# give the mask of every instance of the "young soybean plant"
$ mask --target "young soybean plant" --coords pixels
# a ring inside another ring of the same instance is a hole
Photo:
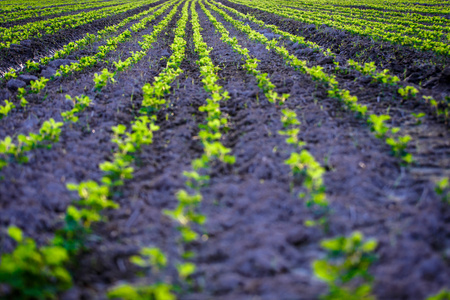
[[[5,104],[4,106],[0,106],[0,120],[4,117],[6,117],[11,110],[15,108],[15,105],[7,100],[5,100]]]
[[[66,250],[59,246],[46,246],[38,247],[35,241],[30,238],[24,238],[21,230],[14,226],[8,227],[8,235],[17,242],[17,246],[12,253],[8,253],[2,254],[0,262],[0,283],[6,284],[10,288],[9,299],[54,299],[56,293],[66,290],[72,286],[72,280],[69,273],[64,266],[69,260],[69,256]]]
[[[402,97],[405,100],[411,99],[415,97],[419,91],[415,88],[411,86],[407,86],[404,88],[400,88],[399,87],[398,92]]]
[[[364,240],[363,234],[357,231],[346,237],[339,237],[321,241],[321,247],[328,251],[326,258],[314,261],[312,267],[315,275],[328,284],[329,290],[327,294],[320,297],[324,300],[338,300],[342,299],[355,300],[372,300],[376,299],[371,294],[372,287],[371,283],[373,279],[368,272],[370,266],[376,258],[373,252],[377,246],[377,242],[373,239]],[[355,287],[350,283],[357,277],[365,283]]]
[[[108,298],[111,299],[136,300],[176,300],[176,296],[171,293],[172,286],[164,283],[158,283],[158,284],[138,286],[134,286],[127,284],[122,285],[108,292]]]
[[[293,176],[303,176],[303,186],[307,191],[307,193],[300,193],[299,198],[306,198],[306,206],[313,212],[315,220],[307,220],[305,223],[306,226],[313,226],[320,225],[327,232],[329,224],[328,216],[330,212],[329,203],[326,196],[323,176],[326,170],[316,160],[312,154],[305,149],[300,149],[306,144],[302,141],[299,141],[298,136],[300,129],[296,128],[300,123],[295,112],[288,109],[283,109],[281,120],[283,124],[284,130],[277,132],[281,135],[287,136],[286,143],[294,146],[298,150],[302,151],[292,152],[289,158],[284,163],[290,166]]]
[[[60,113],[64,120],[64,122],[68,122],[69,121],[76,123],[78,120],[78,116],[77,118],[76,114],[82,112],[85,108],[89,106],[91,102],[91,100],[88,96],[84,95],[80,96],[81,97],[76,96],[74,100],[70,95],[66,95],[66,99],[71,100],[74,105],[73,109],[69,111],[64,112]]]
[[[441,198],[442,202],[449,204],[450,204],[450,182],[449,178],[443,178],[437,182],[435,187],[435,191]]]
[[[109,72],[106,68],[104,69],[103,69],[101,73],[95,73],[95,77],[93,80],[95,83],[95,88],[93,88],[97,91],[101,91],[100,90],[107,85],[108,81],[110,81],[113,83],[115,82],[114,75],[115,77],[115,72],[113,73]]]
[[[31,81],[31,90],[32,92],[37,94],[41,91],[46,87],[46,83],[50,80],[44,77],[41,77],[39,80]]]

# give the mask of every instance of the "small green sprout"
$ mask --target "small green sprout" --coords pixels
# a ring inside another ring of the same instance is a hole
[[[115,77],[115,72],[113,73],[109,72],[106,68],[104,69],[103,69],[101,73],[95,73],[94,76],[95,78],[93,79],[95,83],[95,90],[99,91],[104,87],[107,85],[108,81],[110,81],[113,83],[115,82],[114,75]]]
[[[361,299],[376,299],[371,294],[372,287],[371,283],[373,279],[367,271],[375,259],[373,252],[377,248],[377,243],[374,239],[364,240],[363,234],[359,232],[354,232],[348,237],[339,237],[321,241],[321,247],[328,251],[326,259],[315,260],[312,265],[313,271],[316,276],[327,283],[329,287],[328,293],[322,296],[321,299],[329,300],[346,299],[350,299],[354,300]],[[349,283],[356,278],[360,278],[364,283],[356,287]]]
[[[419,91],[415,88],[412,86],[407,86],[404,88],[400,88],[399,87],[398,92],[402,97],[405,100],[414,98],[418,93]]]
[[[172,292],[173,286],[163,283],[157,283],[157,284],[142,286],[133,286],[128,284],[124,284],[116,287],[108,291],[107,295],[109,299],[137,300],[176,300],[176,296]]]
[[[124,180],[133,178],[133,174],[134,170],[130,165],[130,161],[124,156],[120,155],[121,156],[116,156],[113,162],[106,161],[100,164],[99,167],[104,173],[105,171],[105,175],[102,179],[102,182],[108,186],[113,187],[120,186],[124,184]]]
[[[15,105],[7,100],[5,100],[5,105],[1,106],[0,107],[0,120],[7,116],[11,110],[15,108]]]
[[[281,119],[284,128],[288,128],[288,127],[296,125],[300,125],[300,123],[297,119],[297,115],[296,115],[295,111],[294,111],[287,109],[283,109],[282,112],[283,115]]]
[[[443,178],[437,182],[435,187],[435,191],[441,198],[444,203],[450,204],[450,187],[449,178]]]
[[[155,273],[161,269],[167,267],[167,259],[163,252],[159,248],[153,247],[145,247],[140,250],[140,255],[132,256],[129,260],[134,264],[144,268],[153,267]]]
[[[367,121],[368,123],[372,125],[371,130],[375,132],[375,136],[378,138],[384,138],[386,134],[389,130],[389,128],[385,123],[385,121],[390,120],[390,116],[388,115],[380,115],[378,116],[374,114],[372,114]]]
[[[8,228],[8,235],[17,242],[17,246],[12,253],[5,253],[1,255],[0,268],[0,283],[6,284],[10,289],[11,296],[15,299],[55,299],[57,293],[69,289],[72,285],[72,278],[65,266],[69,259],[69,255],[64,248],[57,246],[50,246],[38,247],[35,241],[30,238],[24,238],[21,230],[13,225]]]
[[[294,111],[287,109],[283,109],[282,112],[283,115],[281,119],[284,128],[286,128],[286,129],[282,131],[277,132],[281,135],[289,136],[286,139],[286,143],[293,145],[297,147],[302,147],[306,144],[302,141],[298,141],[298,134],[300,130],[299,128],[289,128],[298,125],[300,125],[300,121],[298,121],[296,113]]]
[[[32,60],[28,60],[26,63],[26,69],[28,72],[37,71],[39,70],[39,63],[31,61]]]
[[[192,263],[188,262],[180,264],[179,264],[176,266],[178,271],[179,277],[183,280],[185,280],[194,273],[196,269],[196,265]]]
[[[52,118],[47,121],[45,121],[41,127],[40,132],[41,141],[47,141],[53,143],[58,142],[60,137],[61,129],[59,129],[63,126],[63,122],[55,122],[53,118]],[[51,145],[48,146],[51,147]]]
[[[421,118],[423,118],[426,114],[422,112],[418,113],[411,113],[412,116],[416,119],[416,123],[414,124],[418,125],[422,124]]]
[[[32,92],[37,94],[46,87],[46,83],[50,80],[44,77],[41,77],[39,80],[31,81],[31,90]]]
[[[25,89],[26,88],[18,88],[17,97],[20,101],[21,107],[27,107],[25,106],[29,103],[28,102],[25,98],[25,96],[27,93]]]
[[[14,69],[10,69],[7,73],[4,74],[4,78],[7,80],[12,79],[17,77],[16,71]]]
[[[14,158],[17,162],[21,163],[25,163],[28,162],[28,157],[24,155],[23,156],[22,147],[19,146],[13,143],[12,139],[10,136],[6,136],[4,140],[0,141],[0,154],[2,154],[8,157],[10,157]],[[7,160],[2,159],[1,166],[3,167],[7,164]]]
[[[66,123],[67,122],[69,121],[74,122],[74,123],[78,121],[78,117],[75,114],[82,112],[85,108],[89,106],[91,102],[91,100],[88,96],[84,95],[80,96],[81,97],[76,96],[74,100],[70,95],[65,95],[66,99],[70,100],[74,104],[74,108],[70,111],[62,112],[61,115]]]

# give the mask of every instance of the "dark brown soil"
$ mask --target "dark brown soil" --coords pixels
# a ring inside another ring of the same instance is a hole
[[[306,142],[306,148],[326,168],[325,183],[327,196],[331,203],[330,232],[326,234],[318,228],[306,228],[303,223],[312,215],[297,195],[301,188],[296,185],[291,189],[290,169],[284,162],[293,150],[278,133],[281,128],[281,107],[268,102],[255,80],[243,70],[241,57],[222,41],[202,10],[197,6],[204,40],[212,49],[210,56],[219,68],[220,83],[232,98],[221,104],[221,111],[229,117],[230,128],[221,141],[231,149],[237,160],[233,166],[216,163],[212,165],[210,184],[201,190],[203,196],[200,211],[207,216],[207,223],[197,231],[206,233],[209,237],[188,246],[197,254],[194,260],[198,267],[192,288],[179,293],[179,298],[192,300],[213,299],[317,299],[327,286],[313,276],[311,262],[325,255],[319,246],[320,240],[361,230],[366,236],[378,239],[377,260],[370,270],[374,277],[374,292],[378,299],[423,299],[447,286],[450,278],[450,209],[434,192],[434,180],[450,175],[450,138],[447,126],[428,113],[421,125],[416,125],[411,112],[427,111],[427,106],[414,102],[402,102],[390,88],[364,82],[357,73],[337,74],[338,81],[374,113],[392,115],[392,125],[401,127],[402,132],[413,137],[408,149],[417,160],[412,166],[402,167],[398,158],[391,156],[388,145],[374,137],[365,121],[357,118],[334,99],[328,98],[326,90],[306,76],[285,65],[280,57],[236,30],[217,13],[213,13],[251,54],[260,60],[260,71],[268,73],[278,92],[291,94],[285,105],[296,112],[301,122],[300,139]],[[60,112],[70,108],[63,95],[89,95],[94,103],[81,115],[79,123],[64,126],[60,141],[50,149],[32,150],[28,164],[12,163],[0,172],[0,222],[2,230],[13,224],[44,245],[61,225],[60,219],[66,208],[77,197],[65,188],[66,183],[100,179],[102,174],[97,165],[112,158],[111,127],[120,123],[128,126],[138,113],[144,84],[152,81],[166,65],[162,57],[170,56],[178,13],[147,56],[129,70],[118,74],[116,83],[108,86],[98,93],[92,91],[94,73],[129,55],[129,51],[138,51],[140,36],[151,33],[152,25],[105,57],[111,64],[102,63],[88,70],[49,83],[44,94],[32,97],[27,110],[16,109],[0,122],[0,139],[22,133],[37,132],[43,121],[53,117],[60,122]],[[145,246],[161,247],[172,263],[180,261],[176,225],[161,212],[176,206],[175,193],[186,186],[182,173],[204,152],[196,135],[206,116],[198,110],[208,96],[203,89],[189,23],[186,38],[188,42],[182,75],[172,83],[172,92],[166,99],[169,105],[158,114],[159,131],[155,132],[153,145],[145,146],[136,158],[134,178],[127,181],[113,197],[121,208],[106,212],[107,222],[96,224],[86,252],[81,255],[72,269],[75,285],[59,299],[106,299],[105,291],[120,282],[152,283],[157,279],[150,271],[143,277],[137,276],[139,269],[127,260]],[[289,22],[273,15],[258,13],[258,17],[289,31],[294,25],[303,28],[308,25]],[[2,231],[0,237],[0,253],[12,251],[15,245]],[[327,70],[333,71],[319,56],[307,57],[311,65],[321,65]],[[92,54],[102,42],[73,54],[73,58]],[[162,274],[176,283],[176,272],[173,264]],[[411,59],[426,60],[422,54],[410,50]],[[397,63],[409,67],[406,57]],[[321,34],[317,31],[307,36],[313,39]],[[351,58],[349,49],[340,55]],[[263,32],[257,25],[249,24],[256,30]],[[248,12],[241,6],[233,5],[241,11]],[[154,26],[164,15],[153,21]]]

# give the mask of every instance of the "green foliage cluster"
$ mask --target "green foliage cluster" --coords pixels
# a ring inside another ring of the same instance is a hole
[[[17,143],[13,143],[13,139],[9,136],[0,141],[0,169],[7,165],[9,161],[14,160],[20,163],[28,162],[28,157],[24,154],[27,152],[37,148],[51,148],[53,143],[58,142],[63,123],[54,121],[54,119],[50,119],[42,124],[39,134],[31,133],[27,135],[19,134],[17,137]]]
[[[349,237],[340,237],[324,240],[321,243],[322,248],[326,250],[327,254],[326,258],[314,261],[312,266],[315,275],[328,284],[329,292],[320,298],[328,300],[349,299],[357,300],[362,299],[376,299],[371,294],[372,287],[371,283],[373,279],[367,271],[376,258],[373,253],[377,246],[377,242],[373,239],[365,240],[363,234],[359,232],[353,232]],[[359,280],[365,282],[356,286],[352,285],[352,281]]]

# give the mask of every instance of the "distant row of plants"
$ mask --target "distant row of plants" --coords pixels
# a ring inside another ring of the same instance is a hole
[[[335,60],[337,55],[329,49],[324,50],[321,46],[314,42],[307,40],[303,37],[281,30],[275,25],[269,25],[250,14],[244,14],[234,9],[213,0],[211,2],[220,7],[228,10],[245,20],[249,20],[260,26],[260,27],[270,29],[274,33],[290,41],[319,52],[324,56],[332,58],[334,62],[336,71],[341,70],[344,66],[355,70],[363,74],[372,77],[372,80],[389,86],[394,86],[398,88],[398,94],[405,100],[410,100],[421,101],[427,103],[439,117],[443,117],[447,121],[450,116],[450,98],[439,101],[430,96],[423,95],[415,87],[406,85],[401,85],[398,77],[394,75],[389,75],[390,72],[387,68],[382,71],[378,71],[374,62],[367,62],[362,64],[351,59],[347,60],[346,64],[342,66]]]
[[[113,4],[119,4],[122,1],[118,1],[115,3],[113,0],[112,2],[108,1],[109,2],[79,3],[74,3],[61,6],[57,6],[57,2],[51,7],[41,7],[30,9],[24,10],[20,9],[16,11],[9,11],[8,13],[0,15],[0,23],[15,22],[26,19],[30,18],[41,17],[49,15],[55,15],[67,12],[73,12],[78,10],[89,9],[93,9],[105,6],[109,6]]]
[[[90,23],[96,20],[119,14],[141,6],[147,4],[145,2],[136,2],[123,4],[104,8],[87,12],[83,12],[75,15],[71,15],[53,18],[46,20],[27,23],[23,25],[18,25],[7,28],[0,28],[0,33],[2,36],[2,42],[0,42],[0,48],[10,48],[11,44],[19,44],[20,41],[32,38],[39,38],[43,36],[43,34],[53,34],[63,29],[80,27],[79,26]],[[156,2],[151,0],[146,2],[149,3]]]
[[[432,28],[428,30],[414,30],[409,26],[405,26],[397,23],[391,24],[384,22],[377,22],[356,18],[351,18],[334,13],[315,11],[311,11],[311,7],[307,10],[300,10],[285,6],[279,6],[269,1],[262,1],[254,2],[246,0],[233,0],[232,2],[241,4],[302,22],[308,24],[314,24],[318,26],[326,25],[337,29],[344,30],[353,34],[370,37],[380,40],[415,48],[419,50],[428,51],[432,51],[438,54],[447,56],[450,55],[450,46],[443,37],[447,36],[442,28]]]
[[[97,34],[93,34],[87,33],[86,36],[80,39],[73,42],[69,42],[68,44],[64,45],[62,49],[56,51],[54,54],[40,58],[38,62],[29,60],[26,63],[26,71],[30,72],[35,71],[39,69],[39,65],[47,65],[51,61],[56,59],[60,59],[65,57],[76,51],[83,49],[94,42],[99,41],[112,34],[117,33],[119,29],[125,27],[129,23],[142,17],[152,12],[163,4],[151,8],[138,14],[133,15],[121,21],[120,23],[105,27],[105,28],[98,31]],[[17,77],[18,69],[10,68],[8,72],[3,76],[7,80]]]
[[[392,153],[399,158],[405,163],[409,164],[413,162],[412,155],[406,151],[407,144],[411,138],[409,135],[403,136],[399,135],[400,129],[396,127],[392,128],[388,127],[384,122],[389,119],[383,116],[379,116],[375,114],[368,114],[367,110],[367,106],[359,104],[356,96],[352,96],[348,90],[339,88],[339,84],[335,77],[324,72],[322,66],[307,67],[307,61],[302,61],[292,54],[283,46],[278,46],[278,42],[276,39],[270,40],[262,34],[252,29],[248,24],[246,25],[241,21],[235,20],[219,8],[208,2],[206,2],[211,8],[222,16],[226,21],[231,23],[238,30],[248,35],[250,39],[266,45],[266,48],[273,51],[281,56],[285,60],[286,64],[291,66],[303,73],[308,74],[313,80],[322,84],[328,91],[328,95],[339,100],[345,104],[350,110],[355,112],[359,116],[367,119],[368,123],[372,125],[371,129],[373,130],[378,138],[384,139],[387,144],[391,146]],[[383,124],[383,127],[373,125],[374,120]],[[386,129],[386,132],[379,132],[380,128]]]
[[[60,76],[67,75],[73,72],[82,70],[88,67],[96,64],[98,60],[105,57],[107,53],[115,50],[119,44],[131,39],[131,33],[126,29],[121,35],[107,40],[107,45],[99,47],[99,51],[94,55],[81,58],[80,62],[74,63],[70,65],[63,66],[57,71],[56,76]],[[130,52],[131,56],[124,61],[119,60],[113,63],[117,71],[121,72],[129,68],[134,64],[141,60],[147,53],[150,48],[151,43],[147,36],[143,36],[146,40],[140,45],[145,49],[144,51]],[[20,101],[21,106],[25,108],[28,103],[25,97],[28,93],[40,93],[46,86],[49,79],[42,77],[39,80],[31,81],[30,88],[19,88],[16,96]],[[114,76],[117,72],[110,72],[105,67],[102,72],[94,74],[95,90],[99,91],[106,86],[108,82],[115,82]],[[166,11],[175,1],[168,1],[162,5],[153,15],[147,18],[146,23],[154,19]],[[16,107],[13,103],[6,100],[4,106],[0,106],[0,120],[8,115],[9,112]],[[166,18],[152,34],[155,40],[160,31],[165,27],[170,19]],[[39,64],[29,61],[27,63],[27,70],[32,71],[39,67]],[[64,113],[64,118],[70,114]],[[176,13],[173,10],[171,17]],[[17,76],[14,73],[13,77]],[[75,118],[72,113],[72,118]]]

